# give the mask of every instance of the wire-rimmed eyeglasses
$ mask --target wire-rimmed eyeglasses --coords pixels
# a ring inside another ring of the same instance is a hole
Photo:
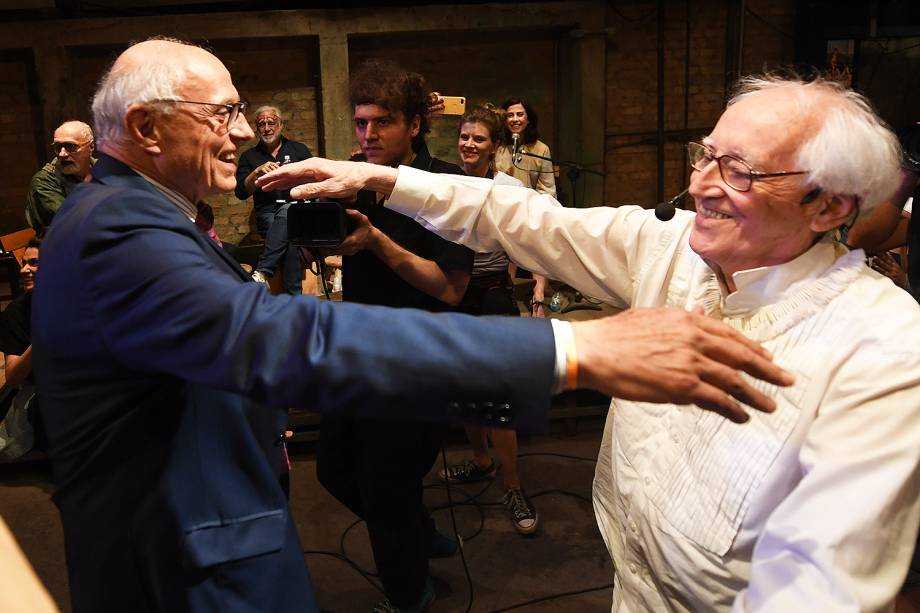
[[[694,170],[702,171],[714,160],[717,164],[722,180],[730,187],[740,192],[750,191],[754,180],[781,176],[805,174],[810,171],[797,171],[765,172],[755,171],[748,163],[741,159],[730,155],[717,156],[710,148],[700,142],[690,142],[687,146],[689,164]]]
[[[231,103],[217,103],[181,100],[156,100],[152,102],[172,103],[176,104],[180,103],[216,107],[221,107],[224,111],[219,111],[215,114],[219,119],[222,126],[232,126],[237,119],[240,113],[245,113],[248,106],[248,102],[239,101]]]

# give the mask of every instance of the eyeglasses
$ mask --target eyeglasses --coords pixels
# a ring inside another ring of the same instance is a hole
[[[216,107],[221,107],[224,112],[218,111],[215,115],[219,118],[221,126],[232,126],[235,122],[241,112],[245,113],[248,103],[241,101],[230,103],[216,103],[180,100],[155,100],[151,102],[171,103],[176,104],[180,103]]]
[[[810,171],[785,171],[768,173],[756,171],[746,162],[739,158],[729,155],[716,156],[712,150],[702,143],[696,142],[690,142],[687,146],[688,157],[690,166],[695,170],[702,171],[713,161],[717,162],[721,178],[728,186],[740,192],[750,191],[754,180],[781,176],[805,174]]]
[[[281,122],[277,120],[261,120],[256,123],[256,127],[260,129],[264,127],[275,127]]]
[[[39,258],[31,258],[27,259],[22,259],[22,267],[29,266],[35,268],[37,268],[39,264]]]
[[[91,142],[91,140],[80,143],[68,142],[52,142],[50,146],[52,153],[56,155],[62,148],[69,154],[74,153],[81,148]]]

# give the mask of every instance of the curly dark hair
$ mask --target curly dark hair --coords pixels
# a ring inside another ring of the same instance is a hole
[[[425,135],[430,131],[429,94],[424,78],[419,74],[410,72],[391,60],[371,59],[362,63],[353,73],[350,80],[349,94],[352,106],[374,104],[392,113],[401,112],[408,123],[418,116],[420,120],[420,128],[418,134],[412,139],[412,146],[414,150],[424,143]]]
[[[503,110],[489,103],[475,106],[466,112],[461,118],[457,126],[458,136],[463,125],[469,123],[478,123],[485,126],[493,143],[497,145],[501,145],[504,137],[505,123],[505,114]]]
[[[538,118],[536,113],[526,100],[522,98],[510,98],[501,104],[501,108],[506,111],[510,106],[518,104],[522,105],[527,115],[528,122],[522,135],[523,144],[531,145],[539,139],[538,122]],[[505,142],[512,142],[511,133],[506,124],[504,128],[504,132]]]

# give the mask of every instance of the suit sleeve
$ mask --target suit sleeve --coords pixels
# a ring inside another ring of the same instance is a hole
[[[518,427],[539,428],[548,406],[553,377],[554,347],[550,325],[506,318],[480,319],[454,314],[435,315],[412,310],[321,302],[312,297],[271,296],[263,284],[243,282],[208,254],[206,240],[191,223],[163,207],[146,206],[141,196],[129,212],[116,202],[95,209],[80,266],[94,299],[95,316],[109,351],[120,361],[134,369],[163,372],[191,381],[241,393],[269,406],[293,406],[361,415],[443,419],[470,404],[493,402],[510,405]]]

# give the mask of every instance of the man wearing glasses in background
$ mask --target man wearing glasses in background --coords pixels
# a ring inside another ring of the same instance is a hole
[[[769,77],[744,79],[711,133],[687,149],[692,172],[689,189],[696,212],[680,210],[670,222],[658,221],[652,211],[633,206],[569,209],[552,206],[550,196],[471,177],[433,176],[409,167],[387,168],[314,160],[279,169],[259,181],[267,189],[312,182],[292,190],[296,197],[343,197],[369,183],[388,197],[387,206],[478,252],[502,249],[523,268],[564,281],[588,295],[632,307],[674,306],[701,311],[763,344],[797,380],[787,389],[759,387],[778,402],[772,414],[752,413],[749,423],[736,424],[679,402],[659,407],[614,395],[596,467],[593,496],[596,518],[614,562],[614,611],[889,611],[907,572],[920,518],[920,306],[887,279],[866,267],[862,250],[850,251],[834,239],[835,230],[891,196],[899,182],[899,144],[865,98],[834,83]],[[669,379],[668,368],[658,368],[661,384]]]
[[[285,138],[282,134],[284,126],[280,110],[273,106],[262,106],[255,111],[255,123],[260,139],[259,144],[241,154],[237,170],[235,194],[238,199],[245,200],[252,194],[258,231],[265,241],[264,250],[257,263],[252,277],[257,281],[264,282],[273,275],[283,257],[283,278],[282,289],[286,294],[297,295],[302,294],[300,254],[298,248],[290,248],[288,241],[287,218],[289,195],[288,191],[264,191],[255,185],[255,179],[284,164],[304,160],[312,157],[311,151],[305,144]]]
[[[87,180],[93,163],[94,143],[93,133],[89,125],[79,121],[67,121],[59,126],[54,133],[51,149],[54,159],[46,164],[32,177],[26,199],[25,215],[28,225],[40,234],[45,230],[66,197],[76,185]]]

